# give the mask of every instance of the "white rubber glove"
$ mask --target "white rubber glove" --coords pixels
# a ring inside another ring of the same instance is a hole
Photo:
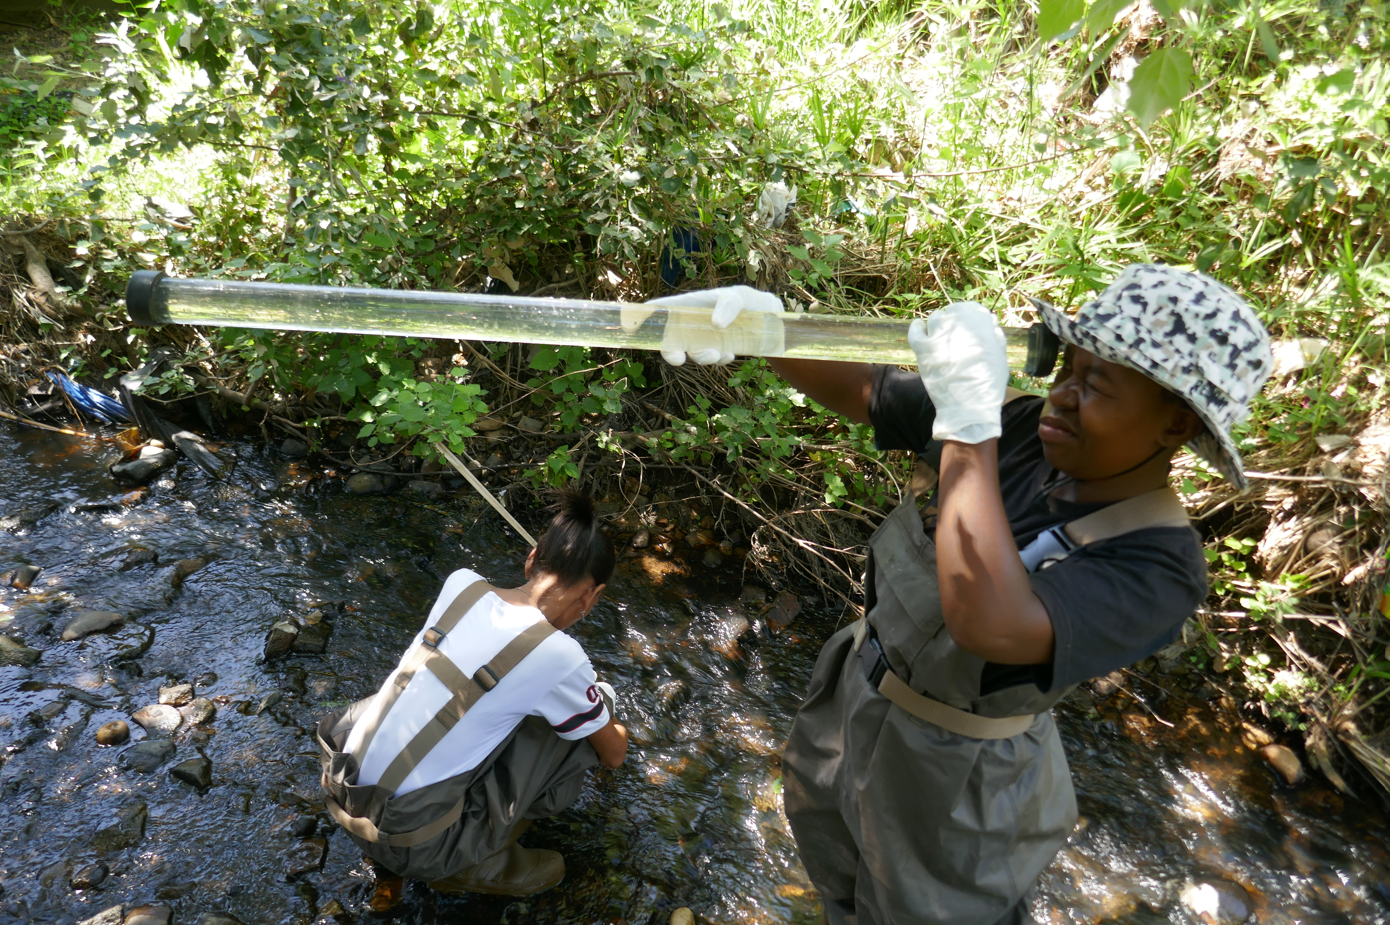
[[[1005,396],[1009,372],[1004,334],[992,312],[976,302],[959,302],[912,322],[908,334],[909,342],[918,359],[920,374],[936,412],[932,438],[972,444],[999,437],[1001,433],[1001,410]]]
[[[777,296],[742,285],[694,291],[655,299],[643,305],[623,309],[623,327],[633,331],[656,308],[689,308],[701,311],[668,313],[661,353],[668,363],[678,366],[689,360],[700,365],[727,365],[738,355],[775,355],[783,352],[783,322],[775,315],[783,311],[782,301]],[[753,317],[753,313],[771,313],[772,317]]]
[[[607,682],[597,680],[596,685],[612,719],[616,719],[615,706],[616,708],[616,692],[612,685]]]

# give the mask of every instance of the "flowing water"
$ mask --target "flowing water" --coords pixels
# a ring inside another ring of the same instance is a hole
[[[0,517],[20,514],[0,536],[0,573],[27,563],[45,568],[29,590],[0,589],[0,631],[42,652],[35,664],[0,668],[0,921],[76,922],[114,906],[163,901],[181,924],[221,911],[248,923],[368,922],[372,877],[350,840],[323,815],[311,729],[315,718],[372,691],[397,660],[448,572],[469,565],[500,583],[518,582],[523,549],[470,497],[423,503],[404,497],[345,495],[339,480],[246,443],[226,447],[240,459],[229,481],[214,483],[187,464],[138,497],[123,497],[103,468],[115,451],[64,436],[0,429]],[[843,615],[800,588],[806,608],[792,626],[774,636],[751,604],[739,604],[739,569],[683,565],[646,550],[624,558],[605,602],[574,629],[601,674],[616,684],[634,743],[624,768],[593,772],[578,804],[533,828],[524,843],[563,851],[569,871],[561,887],[527,900],[438,895],[415,883],[392,918],[411,923],[662,923],[681,905],[707,923],[817,922],[820,911],[780,811],[779,753],[820,645]],[[1080,690],[1057,708],[1076,780],[1083,821],[1040,885],[1034,913],[1051,922],[1390,922],[1390,828],[1375,796],[1343,797],[1316,780],[1285,786],[1212,708],[1197,676],[1133,677],[1129,692],[1103,697]],[[218,707],[206,725],[182,721],[163,764],[143,774],[129,766],[144,732],[130,714],[157,701],[160,686],[187,681]],[[306,640],[330,628],[325,651],[265,660],[266,634],[278,620],[323,615]],[[72,641],[59,639],[72,614],[87,609],[122,613],[125,624]],[[203,792],[169,773],[201,755],[211,760],[211,786]],[[117,718],[131,724],[131,744],[98,746],[97,727]]]

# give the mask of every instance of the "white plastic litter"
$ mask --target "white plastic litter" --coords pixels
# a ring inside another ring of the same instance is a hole
[[[755,216],[758,222],[772,228],[780,228],[785,221],[787,213],[791,206],[795,205],[797,200],[797,189],[794,185],[789,191],[784,183],[780,181],[766,185],[760,195]]]

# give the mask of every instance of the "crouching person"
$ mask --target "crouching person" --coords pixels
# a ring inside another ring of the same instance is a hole
[[[599,682],[581,645],[562,631],[587,615],[602,593],[615,563],[613,544],[600,528],[590,498],[566,493],[551,524],[525,562],[526,583],[515,589],[496,589],[470,569],[449,576],[422,629],[377,694],[321,719],[316,729],[323,762],[322,786],[327,808],[382,874],[372,906],[380,912],[399,900],[404,877],[425,880],[437,891],[527,895],[552,888],[564,877],[564,860],[558,852],[522,848],[517,842],[532,820],[557,814],[578,797],[586,771],[597,764],[617,768],[625,759],[628,733],[613,718],[612,688]]]

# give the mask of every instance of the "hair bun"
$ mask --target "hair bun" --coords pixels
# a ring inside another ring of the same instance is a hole
[[[593,529],[596,525],[597,517],[593,500],[587,493],[572,489],[564,489],[561,494],[557,507],[560,516],[586,529]]]

